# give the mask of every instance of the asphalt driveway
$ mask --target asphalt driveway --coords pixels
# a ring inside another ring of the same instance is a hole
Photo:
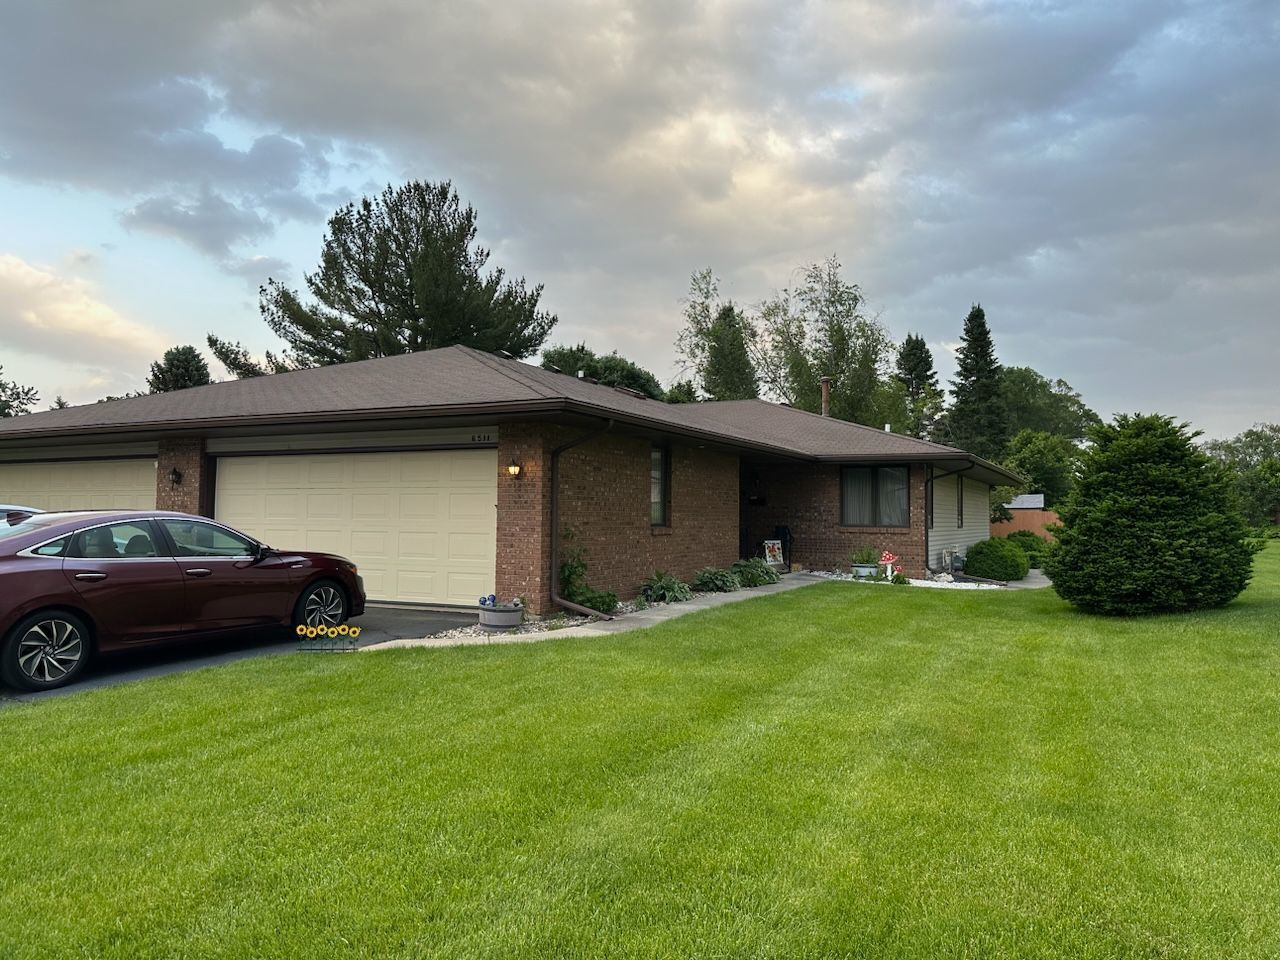
[[[297,638],[286,630],[266,630],[232,640],[176,642],[155,648],[124,652],[96,660],[79,682],[53,691],[28,693],[0,685],[0,700],[31,700],[107,686],[261,656],[297,653]],[[361,627],[360,646],[397,639],[421,637],[474,623],[478,615],[468,612],[445,612],[411,608],[369,605],[364,616],[351,622]]]

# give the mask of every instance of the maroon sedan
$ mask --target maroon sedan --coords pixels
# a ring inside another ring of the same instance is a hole
[[[354,563],[334,555],[275,550],[235,530],[203,517],[167,512],[109,510],[0,516],[0,679],[25,689],[48,689],[70,682],[84,669],[92,652],[105,653],[173,639],[290,625],[335,626],[364,612],[364,588]]]

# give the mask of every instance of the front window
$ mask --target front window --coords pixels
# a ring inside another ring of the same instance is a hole
[[[254,543],[247,538],[242,537],[223,528],[203,522],[174,519],[161,519],[161,523],[174,542],[177,556],[182,557],[220,558],[248,558],[254,555]]]
[[[908,467],[846,467],[841,470],[841,526],[909,527]]]
[[[657,527],[665,527],[670,525],[670,448],[655,444],[651,449],[650,489],[651,525]]]

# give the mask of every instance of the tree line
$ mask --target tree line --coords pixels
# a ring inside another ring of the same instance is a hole
[[[1048,378],[1030,367],[1001,365],[984,309],[975,303],[963,319],[954,379],[943,389],[927,341],[914,332],[898,343],[868,305],[859,285],[847,279],[837,256],[798,268],[795,282],[748,309],[724,294],[711,267],[692,273],[675,348],[684,376],[665,388],[656,375],[615,352],[597,352],[585,343],[546,345],[558,318],[541,307],[543,287],[489,265],[491,251],[478,245],[478,213],[462,202],[451,184],[413,181],[343,206],[328,220],[318,267],[304,276],[305,295],[272,278],[258,290],[262,319],[285,348],[257,358],[241,343],[209,333],[206,346],[233,376],[241,378],[462,344],[523,359],[540,353],[541,365],[669,402],[771,398],[814,413],[821,408],[822,381],[830,381],[830,416],[958,447],[1019,472],[1051,507],[1063,499],[1075,482],[1085,439],[1102,421],[1066,380]],[[1250,518],[1259,523],[1280,511],[1280,426],[1263,424],[1231,440],[1209,444],[1206,449],[1231,469]],[[147,383],[151,394],[210,384],[209,366],[194,345],[179,345],[151,365]],[[37,403],[35,391],[0,377],[0,416],[22,415]],[[1011,489],[993,495],[993,515],[998,517]]]

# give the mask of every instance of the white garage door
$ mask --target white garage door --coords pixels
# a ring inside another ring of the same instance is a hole
[[[467,604],[493,591],[495,581],[497,453],[491,449],[479,450],[226,457],[218,459],[215,489],[215,517],[276,547],[331,552],[350,558],[359,566],[370,599]]]
[[[120,459],[114,460],[11,464],[0,464],[0,503],[37,507],[44,510],[91,509],[154,509],[156,505],[156,461],[152,459]]]

